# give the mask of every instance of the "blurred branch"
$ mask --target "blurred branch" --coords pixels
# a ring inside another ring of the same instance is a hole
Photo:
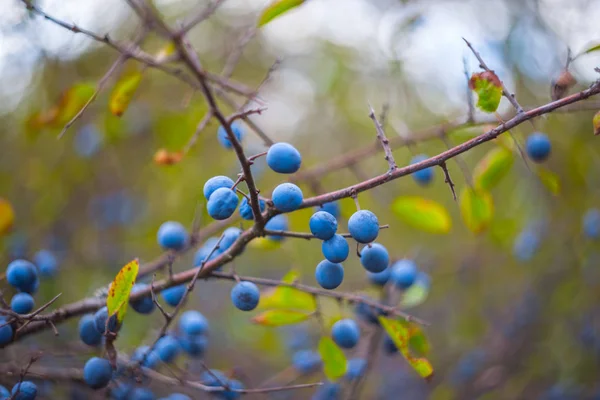
[[[182,36],[194,27],[214,14],[219,6],[225,1],[223,0],[214,0],[205,8],[189,19],[189,21],[183,23],[181,28],[177,31],[175,33],[176,36]]]
[[[375,125],[378,140],[383,148],[385,153],[385,159],[388,163],[390,172],[396,170],[397,166],[393,156],[391,148],[388,140],[383,129],[382,125],[377,118],[373,109],[372,106],[368,105],[370,110],[369,115]]]

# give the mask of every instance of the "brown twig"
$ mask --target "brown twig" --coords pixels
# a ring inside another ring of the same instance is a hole
[[[280,236],[296,238],[304,239],[309,240],[313,239],[317,239],[317,237],[309,233],[298,232],[294,232],[282,230],[270,230],[264,229],[264,235],[269,236]],[[341,237],[349,238],[351,237],[351,233],[341,233]],[[389,228],[389,224],[380,225],[379,229],[385,229]]]
[[[440,166],[444,172],[445,177],[445,181],[449,186],[453,196],[453,198],[456,202],[457,198],[455,190],[455,185],[452,180],[445,162],[444,162],[440,164]]]
[[[393,156],[389,141],[386,136],[381,124],[377,118],[373,109],[371,105],[369,105],[369,116],[373,121],[375,125],[377,136],[380,143],[384,150],[385,155],[385,159],[389,166],[389,171],[391,172],[397,169],[397,166]]]

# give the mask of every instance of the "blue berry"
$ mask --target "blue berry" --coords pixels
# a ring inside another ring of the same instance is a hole
[[[131,400],[155,400],[155,398],[154,394],[150,389],[146,388],[138,387],[139,388],[135,388],[131,394]]]
[[[315,275],[316,279],[320,286],[326,289],[335,289],[342,283],[344,275],[344,270],[342,265],[337,263],[333,263],[327,260],[323,260],[318,264],[316,268]]]
[[[208,329],[208,322],[206,318],[199,312],[194,310],[190,310],[183,313],[180,318],[179,323],[179,327],[185,334],[190,335],[200,335],[206,333]]]
[[[155,305],[152,299],[151,294],[148,294],[137,300],[130,300],[130,304],[133,309],[137,312],[143,314],[147,314],[151,313],[154,309]],[[141,283],[137,283],[131,288],[131,293],[134,294],[142,291],[148,288],[150,286],[147,284]]]
[[[208,214],[213,218],[217,220],[224,220],[230,217],[235,211],[238,205],[239,200],[235,192],[227,188],[219,188],[214,191],[207,203]]]
[[[250,204],[246,198],[244,197],[241,202],[239,209],[239,212],[242,218],[246,220],[253,220],[254,218],[251,205]],[[261,212],[264,212],[266,205],[265,201],[261,199],[259,199],[259,207]]]
[[[0,399],[4,400],[10,398],[10,391],[5,387],[1,385],[0,386]]]
[[[32,288],[34,287],[37,280],[37,273],[35,265],[28,261],[19,259],[12,262],[8,265],[6,276],[8,283],[21,291],[30,293]]]
[[[318,211],[312,215],[309,221],[309,226],[312,234],[318,238],[322,240],[327,240],[333,237],[337,230],[337,221],[335,217],[329,213],[324,211]]]
[[[384,311],[378,308],[371,307],[371,306],[362,302],[358,302],[355,307],[355,311],[356,315],[362,319],[362,320],[371,324],[377,325],[379,324],[378,315],[387,315]]]
[[[415,181],[416,182],[421,185],[425,185],[429,184],[432,180],[434,175],[434,171],[432,167],[429,167],[412,173],[412,176]],[[412,165],[428,159],[427,155],[421,154],[413,157],[410,163]]]
[[[348,222],[348,228],[351,235],[358,243],[371,243],[377,238],[379,231],[379,223],[375,214],[367,210],[359,210],[351,216]]]
[[[398,288],[402,289],[406,289],[410,287],[415,281],[417,277],[418,270],[417,266],[414,261],[407,259],[403,259],[394,263],[391,268],[391,280]]]
[[[141,362],[141,366],[148,368],[153,368],[160,363],[160,358],[157,352],[153,350],[151,351],[149,346],[141,346],[136,349],[131,358],[131,360],[137,362]]]
[[[203,355],[206,349],[208,342],[206,337],[202,335],[189,335],[183,334],[178,337],[179,343],[184,352],[191,356],[195,357],[199,357]]]
[[[333,216],[337,219],[339,218],[341,214],[339,205],[337,201],[332,201],[334,202],[325,203],[320,206],[316,207],[316,211],[322,211],[327,212]]]
[[[90,314],[85,314],[80,320],[78,325],[78,329],[80,338],[86,345],[91,346],[96,346],[100,344],[102,340],[102,335],[96,328],[94,315]]]
[[[367,361],[363,358],[354,358],[347,361],[347,370],[345,376],[347,379],[352,380],[362,377],[365,371],[367,366]]]
[[[189,239],[189,235],[186,229],[181,223],[173,221],[167,221],[161,225],[157,233],[157,240],[159,244],[162,248],[167,249],[180,250],[185,247]]]
[[[288,212],[293,211],[299,208],[302,203],[303,199],[303,193],[299,187],[291,183],[282,183],[275,188],[272,194],[272,199],[273,203],[277,209],[284,212]]]
[[[222,234],[223,238],[221,240],[220,244],[220,248],[221,252],[224,252],[231,247],[236,240],[241,236],[242,230],[236,227],[229,227]]]
[[[341,347],[348,349],[353,348],[357,344],[360,338],[360,330],[358,324],[354,320],[350,319],[345,319],[337,321],[333,326],[331,333],[333,341]]]
[[[178,340],[172,336],[167,334],[159,339],[155,345],[154,350],[158,355],[162,362],[168,363],[174,360],[179,353],[181,349]]]
[[[223,384],[228,382],[228,378],[221,370],[211,369],[210,372],[208,371],[203,372],[200,377],[200,381],[207,386],[214,387],[218,387]]]
[[[174,393],[165,398],[162,398],[162,400],[192,400],[191,397],[188,396],[183,394],[178,393]]]
[[[239,398],[242,394],[242,393],[234,391],[233,390],[242,390],[244,389],[244,385],[239,381],[234,379],[231,379],[227,381],[227,386],[232,390],[226,391],[221,392],[219,397],[220,397],[226,400],[234,400]]]
[[[48,250],[39,250],[34,256],[34,263],[38,268],[41,276],[48,277],[55,276],[58,270],[58,262],[55,256]]]
[[[285,174],[290,174],[296,172],[300,168],[302,159],[298,150],[288,143],[281,142],[272,145],[267,152],[266,159],[267,164],[274,172]]]
[[[540,244],[540,240],[538,235],[534,230],[528,229],[520,233],[515,239],[513,247],[513,255],[521,261],[529,261],[535,254]]]
[[[585,214],[583,218],[583,231],[586,236],[591,239],[596,239],[600,237],[600,210],[593,208],[595,209],[589,209]]]
[[[94,314],[95,324],[97,331],[103,334],[106,330],[106,326],[108,318],[108,311],[107,307],[103,307]],[[108,331],[113,333],[117,331],[117,320],[116,315],[111,315],[108,325]]]
[[[173,307],[177,306],[183,297],[186,290],[186,285],[182,284],[168,288],[162,291],[161,295],[164,301],[169,305]]]
[[[231,149],[233,146],[225,129],[223,126],[219,126],[217,134],[217,138],[220,144],[226,149]],[[242,142],[241,141],[245,135],[245,131],[240,123],[235,120],[230,126],[232,131],[238,142]]]
[[[37,387],[33,382],[29,381],[23,381],[14,385],[11,392],[12,394],[12,400],[35,400],[38,391]]]
[[[397,347],[389,335],[386,334],[383,340],[383,348],[385,353],[389,355],[390,355],[394,354],[398,352],[398,348]]]
[[[279,214],[271,218],[265,225],[265,229],[269,230],[280,231],[284,231],[288,230],[289,223],[287,216],[283,214]],[[269,235],[268,237],[273,240],[280,241],[284,239],[284,236],[276,235]]]
[[[123,383],[118,384],[120,385],[113,387],[115,388],[111,388],[110,393],[111,399],[118,400],[129,400],[130,395],[133,391],[133,387],[131,385]]]
[[[0,346],[4,345],[11,342],[12,341],[13,331],[12,327],[9,323],[8,325],[4,325],[7,322],[6,318],[4,316],[0,316],[0,324],[5,326],[0,327]]]
[[[292,358],[292,364],[296,370],[297,370],[301,373],[306,374],[315,370],[321,366],[322,360],[320,354],[314,351],[310,350],[300,350],[295,352]]]
[[[319,388],[311,398],[311,400],[339,400],[341,395],[341,385],[337,383],[328,382]]]
[[[220,188],[226,188],[230,189],[234,184],[233,180],[226,176],[215,176],[206,181],[203,188],[203,193],[206,199],[209,200],[212,194],[215,191]]]
[[[545,134],[539,132],[535,132],[528,137],[526,141],[526,151],[529,157],[535,162],[542,162],[546,160],[550,154],[551,150],[551,142]]]
[[[204,260],[209,261],[214,259],[222,254],[221,246],[213,252],[212,251],[218,242],[219,238],[215,237],[209,237],[206,241],[197,251],[194,256],[194,266],[200,266]],[[212,252],[212,255],[206,260],[210,253]]]
[[[256,308],[259,302],[260,292],[257,286],[251,282],[243,281],[236,284],[231,291],[231,299],[235,307],[243,311],[250,311]]]
[[[389,263],[389,255],[387,249],[382,245],[378,243],[373,243],[364,247],[360,255],[360,260],[362,265],[367,271],[371,272],[376,273],[384,271],[387,267]]]
[[[331,238],[322,242],[322,252],[325,258],[329,261],[335,263],[339,263],[344,261],[347,259],[349,252],[349,246],[345,238],[338,234],[336,234]]]
[[[375,273],[367,271],[367,276],[370,282],[376,285],[380,286],[384,286],[388,281],[390,277],[391,272],[391,268],[385,268],[383,271]]]
[[[93,357],[86,362],[83,371],[83,377],[86,384],[93,389],[98,389],[106,387],[110,382],[112,375],[112,368],[109,361],[103,358]]]
[[[11,300],[11,309],[15,312],[19,314],[27,314],[33,310],[34,306],[34,300],[32,296],[27,293],[16,293]]]

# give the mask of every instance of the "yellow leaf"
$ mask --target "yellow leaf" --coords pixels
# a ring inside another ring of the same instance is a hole
[[[163,62],[170,56],[175,53],[176,49],[174,42],[170,42],[165,46],[158,52],[156,54],[156,60],[159,62]]]
[[[12,227],[14,223],[15,216],[14,211],[11,204],[6,200],[4,198],[0,198],[0,235],[6,234]]]
[[[67,123],[81,110],[95,93],[95,86],[91,83],[80,83],[74,85],[62,93],[58,102],[49,108],[33,115],[29,120],[29,125],[34,128],[48,127],[55,128],[63,127]]]
[[[490,190],[496,186],[500,182],[502,178],[506,176],[513,164],[514,160],[514,156],[512,152],[502,147],[498,147],[491,150],[484,156],[477,165],[474,170],[473,176],[475,187],[482,190]]]
[[[306,314],[306,313],[288,310],[270,310],[262,313],[253,318],[252,322],[259,325],[276,327],[281,326],[294,324],[302,322],[309,318],[311,314]]]
[[[319,340],[318,349],[323,362],[323,369],[326,376],[330,381],[334,381],[341,377],[346,373],[347,367],[347,361],[343,351],[338,346],[330,337],[324,336]]]
[[[393,320],[382,316],[377,317],[381,325],[385,330],[396,346],[408,362],[418,374],[426,380],[430,380],[433,376],[433,367],[427,359],[422,357],[416,357],[411,354],[409,346],[411,335],[416,335],[420,332],[404,321]]]
[[[109,317],[116,313],[118,323],[122,322],[125,315],[131,290],[136,280],[139,268],[139,263],[137,259],[135,259],[123,267],[116,276],[110,286],[106,304],[107,306]]]
[[[476,190],[466,186],[461,192],[460,197],[460,208],[463,219],[467,227],[474,233],[480,233],[486,230],[492,220],[494,212],[493,198],[490,193],[482,190]]]
[[[446,209],[438,203],[431,200],[413,196],[402,196],[397,198],[392,205],[393,212],[405,223],[414,228],[422,230],[426,232],[440,234],[445,234],[449,232],[451,227],[451,219]]]
[[[269,22],[294,8],[302,4],[306,0],[276,0],[264,9],[259,19],[258,23],[258,27],[262,27]]]
[[[111,113],[116,116],[120,116],[125,112],[138,88],[142,78],[142,71],[137,71],[128,75],[122,76],[116,84],[110,97],[109,106]]]
[[[542,183],[552,194],[556,195],[560,195],[560,181],[558,175],[551,171],[541,167],[539,167],[536,172]]]
[[[261,250],[273,250],[277,249],[281,247],[281,242],[276,240],[271,239],[267,237],[260,237],[251,241],[248,245],[249,247]]]
[[[291,287],[282,286],[278,286],[261,294],[258,307],[260,309],[278,309],[295,310],[313,312],[317,309],[313,295],[310,294]],[[282,279],[282,281],[289,284],[296,282],[299,278],[297,271],[291,269]]]

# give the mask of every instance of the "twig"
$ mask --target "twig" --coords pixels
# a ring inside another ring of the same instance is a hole
[[[225,0],[213,0],[207,7],[202,10],[196,15],[191,17],[187,22],[183,23],[180,29],[174,33],[177,36],[182,36],[203,21],[207,19],[214,14],[217,9]]]
[[[377,134],[377,137],[383,148],[385,153],[385,159],[388,163],[389,167],[389,171],[391,172],[397,169],[397,166],[393,156],[391,148],[382,126],[378,120],[373,109],[371,105],[369,105],[369,116],[374,122]]]
[[[317,239],[317,237],[309,233],[295,232],[288,231],[282,230],[269,230],[265,229],[263,233],[268,236],[280,236],[297,238],[309,240],[313,239]],[[341,233],[340,235],[346,238],[350,238],[352,234],[348,233]],[[385,229],[389,228],[389,224],[379,226],[379,229]]]
[[[444,172],[445,177],[445,181],[449,186],[453,196],[453,198],[456,202],[457,198],[455,190],[455,185],[452,180],[445,162],[444,162],[440,164],[440,166]]]
[[[194,133],[190,138],[182,150],[184,154],[189,152],[189,150],[193,147],[201,133],[205,128],[208,124],[212,117],[212,112],[209,110],[198,124]]]

